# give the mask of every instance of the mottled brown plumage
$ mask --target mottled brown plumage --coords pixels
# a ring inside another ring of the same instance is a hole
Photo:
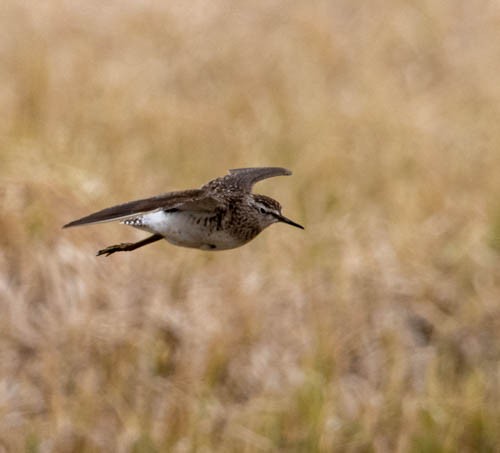
[[[211,181],[197,189],[166,193],[150,198],[137,200],[107,208],[66,224],[64,228],[119,220],[124,224],[153,233],[153,235],[139,242],[114,245],[100,251],[97,255],[108,255],[120,251],[130,251],[164,238],[175,245],[210,250],[221,250],[234,248],[243,245],[255,237],[264,229],[273,223],[282,222],[304,229],[303,227],[282,215],[280,203],[270,197],[251,193],[254,184],[264,179],[282,175],[292,175],[289,170],[278,167],[260,167],[229,170],[229,174]]]

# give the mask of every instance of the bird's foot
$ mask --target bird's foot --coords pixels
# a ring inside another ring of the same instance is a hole
[[[112,245],[105,248],[97,252],[96,256],[100,256],[103,255],[108,256],[116,252],[129,251],[134,250],[131,246],[136,245],[133,243],[119,243],[121,244]]]

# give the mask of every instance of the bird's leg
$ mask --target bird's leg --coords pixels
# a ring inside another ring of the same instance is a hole
[[[97,253],[97,256],[103,255],[108,256],[116,252],[127,251],[131,251],[144,246],[163,239],[163,235],[155,234],[140,241],[133,243],[124,243],[113,245],[101,250]]]

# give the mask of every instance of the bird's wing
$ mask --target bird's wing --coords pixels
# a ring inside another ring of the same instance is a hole
[[[224,178],[233,179],[235,184],[243,190],[250,192],[254,184],[262,180],[273,177],[292,174],[291,170],[279,167],[258,167],[254,168],[242,168],[229,170],[229,175]]]
[[[190,190],[166,193],[150,198],[132,201],[107,208],[66,224],[62,228],[121,220],[151,211],[175,209],[182,210],[190,210],[204,212],[212,212],[219,206],[219,202],[214,198],[206,195],[205,190],[195,189]]]

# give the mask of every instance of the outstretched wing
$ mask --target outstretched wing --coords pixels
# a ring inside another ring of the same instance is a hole
[[[166,193],[150,198],[132,201],[107,208],[66,224],[62,228],[121,220],[141,214],[161,209],[166,210],[171,209],[201,211],[202,212],[211,212],[218,207],[219,203],[216,199],[206,195],[205,190],[196,189],[183,191]]]
[[[236,184],[243,190],[250,192],[254,184],[262,180],[273,177],[292,174],[291,170],[279,167],[257,167],[255,168],[242,168],[229,170],[229,175],[224,178],[233,179]]]

